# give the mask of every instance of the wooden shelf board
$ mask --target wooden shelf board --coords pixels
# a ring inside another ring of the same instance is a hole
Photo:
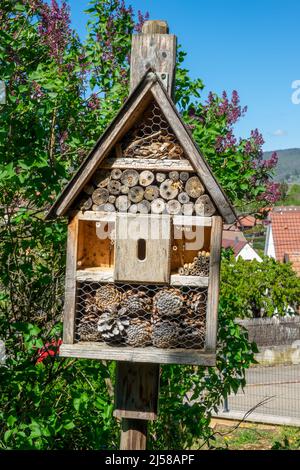
[[[131,168],[142,169],[156,170],[158,171],[162,170],[166,171],[171,170],[194,172],[195,171],[193,167],[187,159],[183,159],[179,160],[170,159],[150,158],[146,159],[142,157],[136,157],[132,158],[112,158],[104,160],[101,167],[108,169],[118,168],[123,169]]]
[[[209,277],[203,277],[187,275],[172,274],[170,278],[170,284],[174,286],[187,286],[204,287],[208,287],[209,283]]]
[[[105,268],[89,267],[91,268],[87,268],[81,269],[76,271],[76,281],[80,281],[111,282],[113,282],[114,278],[114,270],[111,268]]]
[[[180,215],[174,215],[173,218],[173,223],[174,225],[183,226],[191,226],[210,227],[212,224],[212,218],[210,217],[195,216],[191,215],[192,216]]]
[[[74,344],[63,344],[60,348],[60,356],[65,357],[76,357],[90,359],[99,359],[134,362],[147,363],[174,364],[184,364],[208,366],[214,366],[216,363],[216,355],[211,352],[206,352],[203,350],[179,349],[161,349],[153,347],[139,348],[110,346],[103,343],[91,342],[81,342]]]

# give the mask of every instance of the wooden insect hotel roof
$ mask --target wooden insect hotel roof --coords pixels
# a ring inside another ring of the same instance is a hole
[[[124,158],[124,168],[135,168],[138,153],[139,166],[143,161],[145,168],[152,169],[167,168],[175,158],[178,163],[178,170],[184,171],[184,169],[195,171],[204,185],[208,194],[225,222],[229,224],[236,220],[236,215],[233,208],[228,199],[212,172],[201,151],[197,146],[190,132],[176,108],[163,83],[160,76],[153,70],[149,69],[134,89],[114,119],[105,131],[78,170],[52,206],[46,217],[48,219],[67,215],[79,194],[98,169],[105,164],[111,168],[114,168],[114,159],[118,158],[118,167],[122,166],[122,158]],[[163,153],[155,154],[155,142],[152,143],[153,153],[149,156],[149,145],[144,150],[138,141],[139,134],[141,144],[146,140],[155,137],[161,141],[160,149],[168,148],[167,144],[173,143],[172,149]],[[120,156],[116,156],[111,150],[120,142],[128,139],[134,130],[137,138],[133,147],[127,146],[125,151]],[[162,141],[158,134],[164,130],[168,131],[168,141]]]

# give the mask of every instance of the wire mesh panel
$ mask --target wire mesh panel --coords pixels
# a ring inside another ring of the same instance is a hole
[[[96,341],[108,344],[136,347],[144,347],[151,346],[170,349],[174,348],[203,349],[205,341],[206,309],[207,301],[207,288],[185,287],[165,287],[154,285],[145,285],[145,286],[121,284],[90,282],[79,282],[77,290],[76,323],[76,341]]]
[[[149,108],[142,118],[125,137],[121,143],[121,149],[124,157],[162,158],[171,158],[178,159],[183,158],[184,154],[183,150],[179,144],[174,134],[158,106],[154,102]]]

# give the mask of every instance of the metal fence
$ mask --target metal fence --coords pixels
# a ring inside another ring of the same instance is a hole
[[[257,357],[259,364],[246,371],[246,386],[244,390],[240,389],[236,395],[230,395],[218,412],[217,416],[230,419],[244,419],[249,421],[287,425],[300,426],[300,336],[297,340],[286,328],[290,328],[290,323],[287,327],[287,320],[272,325],[269,321],[265,331],[272,339],[273,344],[261,346],[258,343],[259,353]],[[259,342],[263,341],[263,327],[260,319],[257,332],[253,331],[253,321],[251,321],[251,328],[248,329],[251,340],[260,338]],[[295,321],[293,326],[295,330]]]

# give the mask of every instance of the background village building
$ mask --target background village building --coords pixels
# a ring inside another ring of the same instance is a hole
[[[291,262],[294,269],[300,276],[300,208],[298,207],[288,206],[286,207],[275,207],[269,214],[268,219],[269,223],[267,229],[265,251],[265,255],[272,257],[281,262]]]
[[[231,248],[233,251],[236,260],[240,257],[245,260],[250,260],[248,261],[256,260],[262,263],[262,259],[247,240],[242,232],[238,230],[233,231],[231,230],[223,230],[222,243],[222,248],[226,249]]]

